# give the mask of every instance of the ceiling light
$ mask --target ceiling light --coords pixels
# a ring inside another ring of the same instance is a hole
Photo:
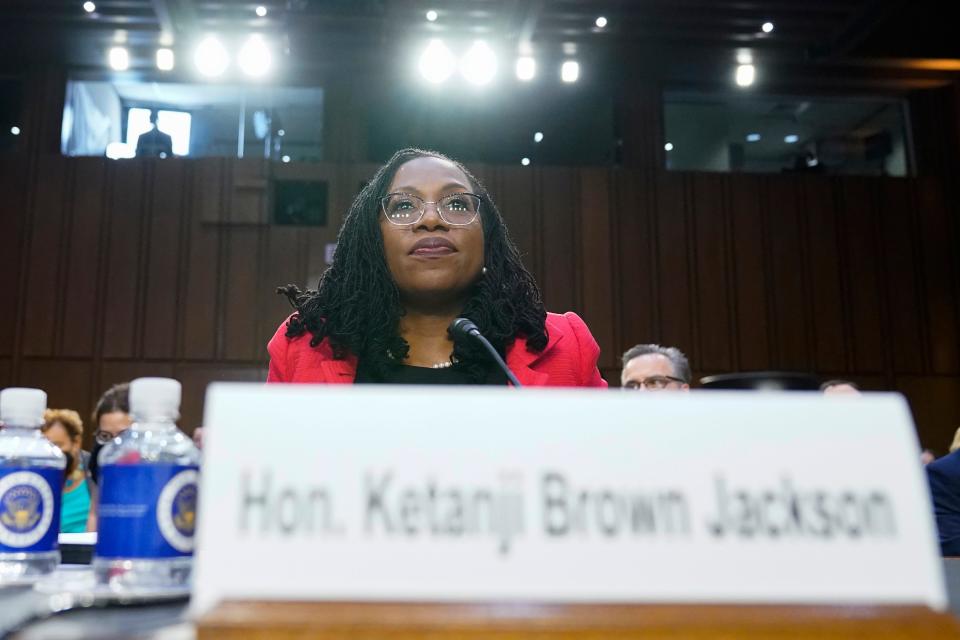
[[[738,64],[742,65],[753,64],[753,59],[752,52],[748,49],[738,49],[736,56],[736,60]]]
[[[793,144],[797,143],[799,139],[798,135],[794,134],[789,134],[784,137],[784,142],[788,144]]]
[[[608,22],[606,18],[603,16],[599,16],[598,18],[597,16],[595,23],[596,27],[601,29],[607,26]]]
[[[477,85],[483,85],[489,83],[493,78],[496,72],[496,57],[491,48],[484,41],[476,41],[462,58],[460,65],[461,74],[470,82]]]
[[[285,131],[284,129],[280,129],[276,132],[279,137],[283,137],[285,135]]]
[[[272,58],[270,49],[265,40],[260,34],[253,34],[246,41],[239,52],[237,61],[242,72],[251,77],[258,78],[265,76],[269,72],[272,65]]]
[[[563,63],[561,69],[561,78],[564,83],[573,83],[577,81],[579,77],[579,63],[575,61],[569,60],[564,62]]]
[[[434,10],[429,10],[426,14],[426,19],[431,22],[437,21],[438,17],[438,12]]]
[[[283,155],[281,159],[282,162],[284,163],[288,163],[292,160],[291,159],[289,155]]]
[[[761,27],[763,32],[766,33],[771,33],[774,29],[774,25],[773,23],[768,21],[768,22],[763,23],[762,27]]]
[[[83,7],[84,11],[88,13],[92,13],[96,10],[96,6],[94,2],[88,0],[87,2],[84,2]]]
[[[749,142],[757,142],[761,140],[761,134],[757,133],[750,133],[746,135],[746,141]]]
[[[156,65],[159,70],[164,71],[171,71],[174,67],[174,54],[172,50],[168,48],[159,48],[156,52]]]
[[[443,82],[450,77],[455,68],[455,61],[451,52],[441,40],[432,40],[424,51],[420,58],[418,67],[421,74],[427,81],[435,84]]]
[[[258,17],[264,17],[266,16],[268,11],[266,7],[262,5],[260,5],[256,7],[255,12]]]
[[[671,151],[674,149],[674,145],[672,143],[668,142],[664,145],[665,152],[666,151]]]
[[[530,159],[527,157],[525,157],[521,159],[521,165],[524,166],[528,166],[530,163]]]
[[[539,132],[535,132],[534,136],[534,140],[536,144],[542,141],[544,137],[544,133],[537,131]]]
[[[536,63],[534,58],[530,57],[521,57],[517,59],[516,68],[516,74],[518,78],[523,81],[529,81],[534,78],[536,71]]]
[[[204,38],[199,44],[195,52],[194,59],[197,68],[203,76],[212,77],[221,75],[225,72],[229,64],[229,57],[226,49],[219,39],[212,35]]]
[[[752,85],[755,80],[755,73],[756,71],[754,65],[750,64],[742,64],[737,67],[735,78],[736,84],[741,87],[747,87]]]
[[[129,51],[123,47],[113,47],[109,50],[108,57],[108,63],[111,68],[117,71],[123,71],[128,69],[130,65]]]
[[[10,133],[15,136],[16,136],[20,135],[21,131],[21,129],[17,126],[12,126],[10,130]]]

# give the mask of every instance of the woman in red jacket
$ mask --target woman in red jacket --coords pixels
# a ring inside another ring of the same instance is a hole
[[[294,285],[281,288],[296,310],[269,341],[270,365],[268,382],[463,384],[506,384],[506,379],[479,344],[452,340],[447,328],[456,317],[470,318],[497,349],[522,384],[558,386],[607,386],[597,370],[598,346],[582,320],[574,313],[559,315],[545,312],[535,281],[523,265],[498,210],[482,185],[460,164],[438,153],[409,149],[397,152],[355,199],[341,228],[332,266],[322,275],[317,291],[302,292]]]

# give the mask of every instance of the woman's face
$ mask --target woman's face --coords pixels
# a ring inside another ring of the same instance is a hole
[[[484,243],[481,216],[466,226],[454,226],[447,223],[440,217],[436,204],[427,204],[422,218],[415,224],[400,226],[388,222],[381,209],[379,217],[387,265],[405,303],[444,304],[462,300],[480,275],[484,260]],[[419,157],[404,163],[396,172],[388,192],[414,195],[427,202],[434,203],[449,195],[474,192],[467,177],[455,164],[443,159],[432,157]]]
[[[98,427],[98,432],[105,434],[110,438],[116,437],[128,429],[132,423],[131,416],[123,411],[113,411],[115,412],[106,413],[100,416]]]
[[[65,427],[59,422],[53,422],[43,433],[51,443],[56,446],[65,454],[69,454],[70,463],[66,470],[68,474],[75,468],[80,449],[80,443],[79,439],[73,440]]]

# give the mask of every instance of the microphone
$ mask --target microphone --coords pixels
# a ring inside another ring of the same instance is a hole
[[[461,317],[456,319],[448,326],[448,331],[455,341],[460,340],[477,340],[483,345],[491,357],[506,375],[508,379],[513,386],[518,388],[523,387],[496,350],[491,344],[482,334],[474,323],[470,320],[466,318]]]

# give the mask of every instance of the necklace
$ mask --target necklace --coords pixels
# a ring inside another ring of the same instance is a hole
[[[458,362],[458,361],[452,353],[448,360],[437,362],[429,366],[434,369],[442,369],[451,367]],[[399,360],[394,356],[390,350],[387,350],[387,354],[389,358],[395,361]]]

